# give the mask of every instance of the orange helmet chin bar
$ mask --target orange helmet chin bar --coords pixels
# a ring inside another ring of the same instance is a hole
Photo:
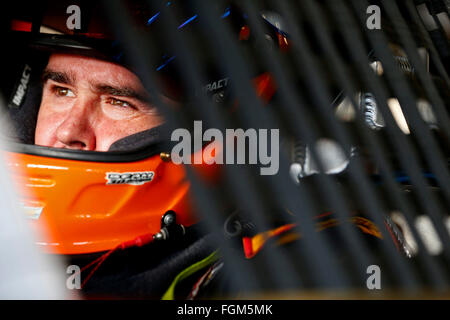
[[[185,170],[183,166],[163,161],[159,154],[141,161],[122,163],[101,163],[53,158],[6,152],[6,160],[27,217],[36,236],[36,244],[48,253],[71,254],[81,254],[108,250],[123,242],[134,238],[139,235],[159,232],[162,215],[169,210],[174,210],[177,214],[177,223],[188,226],[195,222],[194,217],[191,213],[188,193],[189,184],[185,177]]]

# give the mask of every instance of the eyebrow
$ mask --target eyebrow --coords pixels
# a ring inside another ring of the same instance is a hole
[[[105,84],[91,84],[92,88],[97,92],[117,96],[126,97],[136,99],[144,103],[149,103],[150,99],[149,95],[145,92],[139,92],[132,88],[124,86],[116,86]],[[42,78],[43,83],[49,80],[52,80],[56,82],[74,86],[76,78],[73,74],[66,72],[55,71],[50,69],[45,69],[43,73]]]
[[[50,69],[45,69],[42,75],[42,80],[44,84],[47,80],[52,80],[56,82],[63,83],[69,85],[74,85],[75,81],[75,76],[71,73],[55,71]]]
[[[148,103],[150,99],[149,98],[147,94],[139,92],[129,87],[119,87],[108,85],[102,85],[98,84],[93,86],[95,91],[105,94],[107,94],[115,96],[127,97],[136,99],[146,103]]]

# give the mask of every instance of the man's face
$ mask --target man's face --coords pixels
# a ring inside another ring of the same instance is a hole
[[[107,151],[112,143],[126,136],[158,126],[162,123],[162,119],[148,99],[148,94],[135,74],[123,67],[109,62],[81,56],[64,54],[52,54],[43,75],[44,81],[43,94],[38,117],[35,135],[35,144],[52,147],[100,151]]]

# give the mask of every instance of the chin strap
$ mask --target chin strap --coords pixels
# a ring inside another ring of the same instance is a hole
[[[124,250],[133,247],[140,247],[150,243],[154,241],[155,237],[153,234],[144,234],[146,235],[139,236],[132,240],[127,241],[122,243],[118,245],[114,248],[108,251],[87,265],[83,267],[80,271],[81,273],[85,271],[92,266],[95,265],[95,266],[81,284],[81,288],[83,288],[92,276],[105,260],[113,253],[120,250]]]
[[[116,251],[123,250],[134,247],[141,247],[154,241],[171,240],[180,239],[185,233],[185,227],[176,223],[176,214],[174,211],[170,210],[163,215],[161,221],[161,230],[155,234],[145,234],[137,237],[131,240],[120,243],[114,248],[108,251],[96,259],[85,266],[80,271],[81,274],[92,266],[95,266],[81,284],[81,288],[83,288],[92,276],[109,256]]]

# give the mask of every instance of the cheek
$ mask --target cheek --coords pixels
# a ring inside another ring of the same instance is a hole
[[[140,131],[137,126],[136,119],[130,120],[123,120],[121,121],[113,120],[105,117],[91,125],[95,128],[96,144],[96,151],[108,151],[109,147],[115,142],[120,139],[132,134]]]
[[[57,141],[56,132],[57,128],[63,123],[65,118],[70,111],[73,101],[57,99],[52,95],[48,89],[44,88],[41,104],[39,110],[35,133],[35,144],[47,146],[54,146]]]
[[[119,121],[112,121],[108,119],[102,119],[101,121],[97,121],[93,126],[95,131],[96,141],[96,151],[108,151],[108,150],[112,143],[124,136],[127,134],[123,130],[123,123]]]
[[[129,123],[128,127],[129,129],[128,134],[132,134],[147,130],[153,128],[162,124],[163,122],[162,117],[161,117],[156,114],[144,114],[140,117],[135,119]]]
[[[118,121],[105,118],[95,124],[95,129],[97,140],[97,151],[107,151],[112,144],[118,140],[119,140],[133,134],[150,129],[159,125],[163,122],[161,118],[157,116],[144,115],[142,116],[127,120]]]
[[[63,114],[54,112],[44,104],[42,104],[39,111],[36,125],[35,136],[35,144],[40,145],[48,146],[52,146],[56,141],[56,131],[58,127],[64,120]]]

